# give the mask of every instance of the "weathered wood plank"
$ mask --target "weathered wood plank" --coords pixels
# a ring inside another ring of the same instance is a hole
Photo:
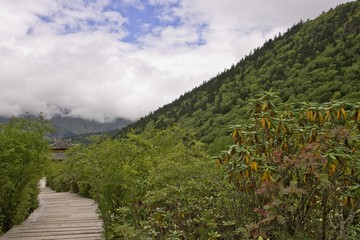
[[[97,205],[93,200],[84,198],[74,193],[58,193],[54,192],[48,188],[42,188],[39,196],[40,204],[39,208],[32,213],[26,221],[19,225],[14,226],[12,229],[0,237],[0,240],[54,240],[59,239],[94,240],[98,240],[102,239],[102,223],[96,213]]]

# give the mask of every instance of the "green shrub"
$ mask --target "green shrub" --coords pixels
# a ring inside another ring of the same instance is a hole
[[[37,119],[25,119],[15,118],[6,124],[0,124],[0,216],[0,231],[4,232],[8,230],[15,224],[21,223],[37,206],[38,182],[44,175],[49,155],[48,144],[44,138],[44,133],[50,130],[46,121],[41,118]]]
[[[289,105],[284,105],[277,109],[272,102],[273,93],[265,93],[262,97],[253,102],[252,122],[242,125],[234,126],[232,135],[234,144],[218,158],[218,162],[223,165],[227,173],[227,178],[239,192],[240,203],[239,207],[243,209],[242,216],[248,216],[250,221],[243,229],[251,237],[256,238],[260,235],[264,238],[271,237],[275,239],[280,236],[289,236],[289,239],[297,239],[301,236],[313,239],[346,239],[355,233],[360,234],[358,230],[353,229],[359,221],[358,216],[360,209],[360,166],[359,162],[360,152],[360,103],[333,102],[322,104],[303,103],[301,109],[294,109]]]

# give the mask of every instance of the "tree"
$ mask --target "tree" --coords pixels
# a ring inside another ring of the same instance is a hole
[[[31,211],[37,207],[37,198],[38,190],[37,186],[40,178],[44,176],[44,172],[47,163],[49,150],[48,143],[44,138],[44,134],[50,130],[48,123],[42,117],[28,119],[14,118],[9,123],[0,125],[0,219],[1,227],[0,232],[9,230],[15,224],[22,222],[28,216]]]

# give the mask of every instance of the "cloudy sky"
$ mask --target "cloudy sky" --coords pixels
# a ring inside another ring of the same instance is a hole
[[[71,116],[78,116],[102,121],[122,117],[134,120],[168,103],[237,62],[254,48],[262,45],[266,40],[287,29],[300,20],[312,19],[330,8],[347,1],[340,0],[167,0],[0,0],[0,116],[10,116],[28,112],[35,114],[42,112],[48,115],[64,112]]]

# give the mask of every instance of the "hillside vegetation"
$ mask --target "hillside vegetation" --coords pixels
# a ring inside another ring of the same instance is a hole
[[[94,142],[87,146],[77,145],[70,150],[67,161],[53,164],[47,178],[51,187],[59,191],[70,190],[94,199],[98,202],[100,215],[104,221],[106,239],[267,239],[292,240],[323,239],[357,239],[360,233],[360,163],[360,104],[355,105],[344,102],[317,104],[301,104],[301,110],[297,110],[288,105],[276,105],[277,99],[273,93],[263,93],[259,99],[251,102],[251,116],[247,122],[233,126],[231,139],[233,144],[216,158],[217,167],[205,150],[204,145],[195,139],[191,130],[177,126],[171,127],[164,130],[154,130],[135,135],[129,134],[126,139],[107,139]]]
[[[147,128],[163,129],[175,123],[195,129],[198,137],[203,142],[209,144],[220,136],[225,136],[229,125],[235,124],[241,119],[247,117],[249,99],[254,98],[257,94],[266,90],[271,90],[280,93],[281,101],[297,103],[307,101],[322,103],[332,100],[345,100],[356,101],[360,100],[360,86],[359,82],[360,70],[360,3],[356,1],[333,9],[311,21],[301,21],[292,27],[285,33],[267,41],[262,47],[255,50],[230,68],[198,87],[180,97],[175,101],[163,107],[125,128],[116,136],[121,137],[130,129],[140,133]]]

